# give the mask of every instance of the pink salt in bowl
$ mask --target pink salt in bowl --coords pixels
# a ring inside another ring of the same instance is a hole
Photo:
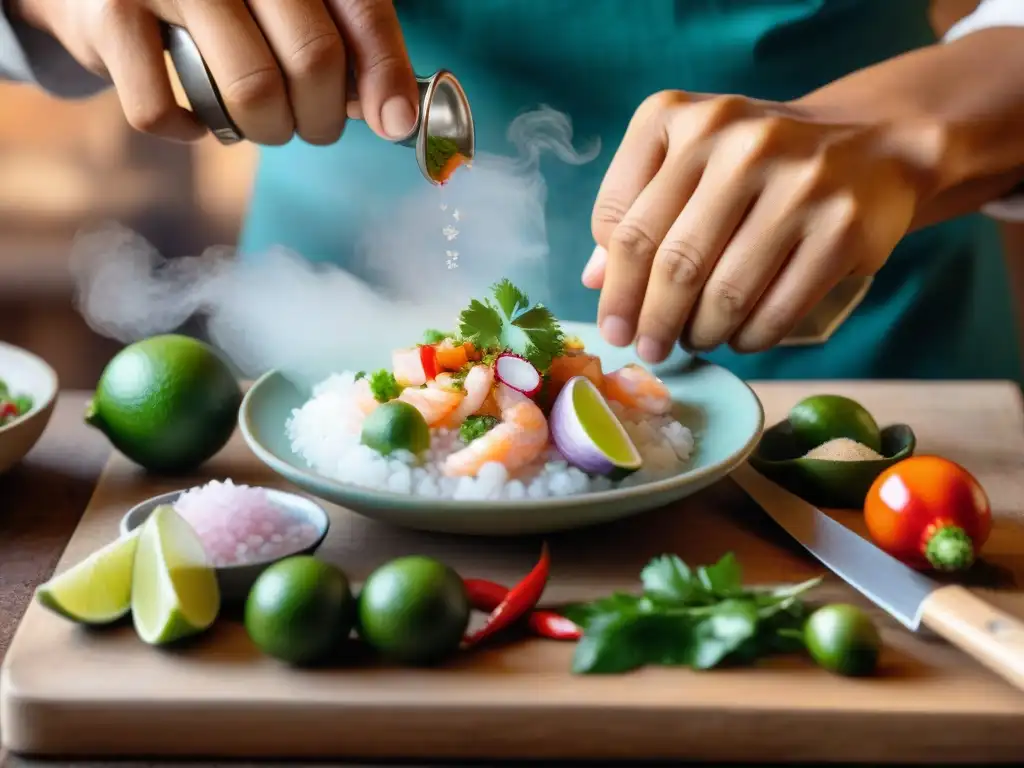
[[[223,483],[214,481],[204,486],[161,494],[136,505],[125,514],[120,523],[120,534],[125,537],[145,522],[154,509],[163,505],[172,505],[195,530],[217,575],[222,601],[240,602],[245,600],[254,582],[267,567],[288,557],[312,554],[320,547],[329,529],[329,517],[322,507],[306,497],[273,489],[233,485],[229,480]],[[222,495],[221,503],[194,503],[204,493],[208,502],[210,496]]]

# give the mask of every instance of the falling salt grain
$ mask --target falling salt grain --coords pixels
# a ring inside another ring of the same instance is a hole
[[[805,454],[803,458],[833,461],[844,461],[848,462],[882,460],[884,457],[869,447],[851,439],[845,438],[837,438],[818,446]]]

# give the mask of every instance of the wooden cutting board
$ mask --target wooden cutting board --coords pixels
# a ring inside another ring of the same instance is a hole
[[[912,636],[880,613],[885,648],[879,677],[862,681],[834,677],[799,658],[777,659],[753,669],[704,672],[655,668],[617,677],[571,677],[572,645],[536,640],[466,655],[441,670],[416,670],[371,666],[312,671],[293,671],[257,654],[240,625],[226,619],[190,647],[162,652],[141,645],[130,628],[86,634],[33,604],[29,609],[2,666],[1,726],[4,743],[15,752],[54,756],[332,757],[437,758],[673,758],[750,761],[1007,762],[1024,758],[1024,695],[939,640]],[[983,592],[1002,608],[1024,618],[1024,556],[1023,518],[1024,418],[1016,388],[1005,384],[808,384],[758,385],[771,424],[804,395],[828,390],[861,399],[883,422],[906,421],[919,433],[920,451],[944,454],[975,472],[991,496],[999,520],[986,552],[986,579],[1001,585]],[[618,524],[551,537],[553,573],[546,600],[556,604],[636,587],[638,572],[650,557],[670,551],[697,565],[734,551],[753,582],[799,581],[822,570],[790,542],[728,481],[680,504]],[[437,556],[467,575],[513,583],[532,566],[540,541],[457,538],[395,530],[332,507],[332,532],[320,553],[359,580],[388,558],[415,553]],[[58,568],[64,569],[115,536],[119,518],[131,505],[152,495],[215,477],[250,483],[278,484],[236,440],[207,467],[204,477],[155,481],[116,457],[109,466]],[[852,590],[831,577],[819,596],[861,602]],[[858,529],[855,513],[836,513],[838,519]]]

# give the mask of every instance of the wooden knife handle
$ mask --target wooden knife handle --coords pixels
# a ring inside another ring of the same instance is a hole
[[[964,587],[953,585],[936,589],[921,605],[923,624],[1019,688],[1024,689],[1024,622],[994,607]]]

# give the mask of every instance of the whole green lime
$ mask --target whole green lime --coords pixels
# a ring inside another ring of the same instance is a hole
[[[815,395],[801,401],[791,409],[788,419],[795,436],[808,451],[833,439],[848,438],[868,447],[877,452],[881,452],[881,433],[878,425],[869,412],[859,403],[849,398],[837,395]]]
[[[860,609],[850,604],[832,604],[818,609],[808,619],[804,628],[804,639],[810,655],[821,667],[836,673],[849,676],[862,676],[871,674],[877,666],[881,648],[881,638],[872,620]]]
[[[396,450],[405,450],[418,454],[428,449],[430,444],[430,430],[422,414],[411,404],[398,400],[393,400],[382,404],[372,411],[364,420],[361,435],[361,443],[386,456]]]
[[[128,458],[146,469],[161,472],[182,472],[194,469],[210,458],[226,444],[234,430],[242,397],[240,386],[228,365],[213,348],[198,340],[180,335],[161,335],[133,343],[122,350],[106,365],[85,415],[86,422],[103,432],[114,446]]]
[[[245,605],[244,623],[249,636],[258,648],[266,654],[295,665],[313,664],[328,658],[340,648],[350,633],[355,617],[355,602],[346,576],[337,567],[311,556],[294,556],[275,563],[262,572],[251,589]]]
[[[449,567],[431,558],[420,556],[398,558],[378,568],[365,582],[358,601],[358,631],[363,640],[389,658],[401,663],[417,665],[427,665],[439,662],[458,651],[469,622],[471,607],[462,579]]]

